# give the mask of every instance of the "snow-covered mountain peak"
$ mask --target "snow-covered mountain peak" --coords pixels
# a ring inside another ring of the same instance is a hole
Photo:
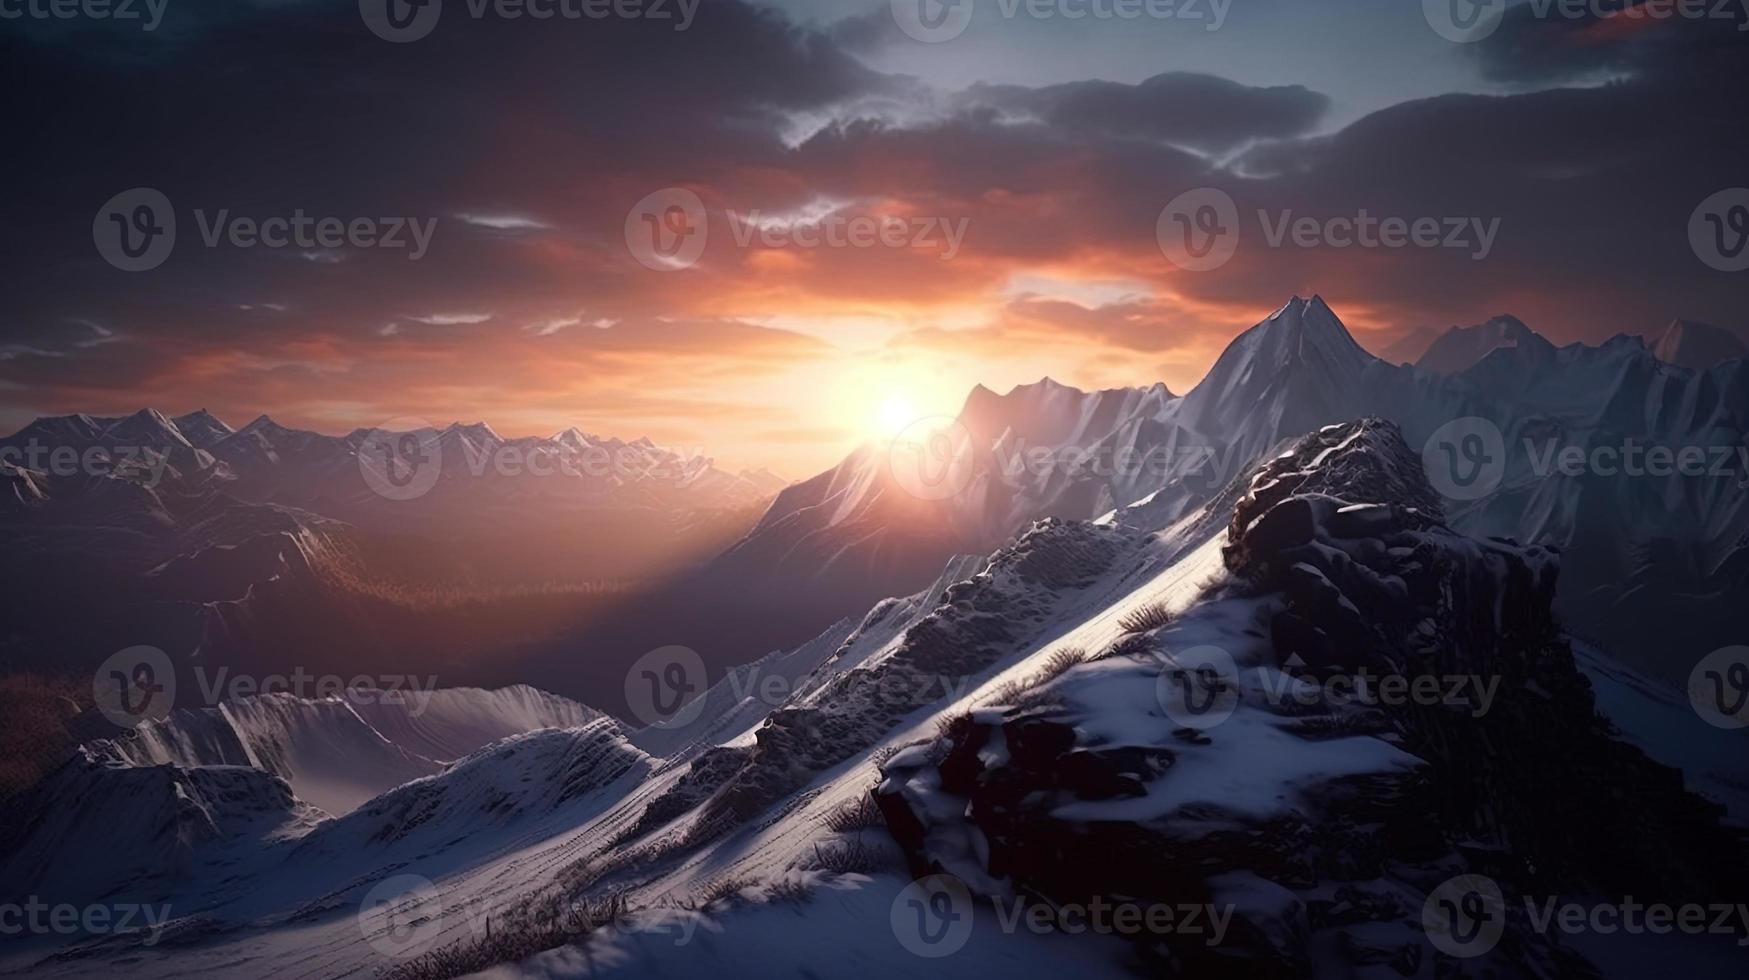
[[[191,443],[199,448],[209,449],[224,439],[234,434],[235,430],[204,408],[170,420],[178,431]]]
[[[447,428],[445,432],[463,435],[471,439],[497,443],[504,441],[500,435],[486,422],[462,423],[458,421]]]
[[[1471,368],[1497,350],[1510,349],[1527,356],[1545,359],[1552,356],[1555,350],[1554,345],[1512,315],[1498,315],[1481,324],[1465,327],[1453,327],[1438,338],[1416,362],[1416,367],[1442,375],[1455,375]]]
[[[576,427],[572,426],[556,434],[552,441],[560,445],[576,451],[584,450],[596,444],[597,437],[589,435]]]
[[[157,448],[170,447],[193,448],[190,442],[170,419],[155,409],[146,408],[106,426],[101,435],[101,441],[114,445],[124,444]]]
[[[1374,358],[1357,343],[1341,321],[1319,295],[1309,300],[1297,296],[1233,342],[1204,382],[1221,375],[1255,367],[1282,370],[1302,366],[1329,368],[1346,374],[1359,371]]]
[[[41,442],[52,441],[80,447],[90,444],[105,426],[117,420],[111,419],[98,419],[83,413],[58,416],[41,416],[11,437],[9,441],[24,443],[34,440]]]
[[[1222,443],[1239,445],[1247,458],[1283,438],[1356,413],[1353,405],[1365,371],[1378,360],[1362,348],[1320,296],[1307,300],[1296,296],[1273,314],[1232,341],[1203,380],[1184,399],[1176,420],[1208,439],[1225,433]]]
[[[974,386],[956,420],[973,438],[974,442],[985,446],[1022,444],[1030,448],[1048,446],[1089,445],[1138,413],[1156,414],[1174,397],[1161,383],[1147,388],[1120,388],[1086,391],[1046,378],[1034,383],[1016,386],[1003,396],[982,385]]]
[[[266,414],[261,414],[242,428],[236,431],[238,435],[257,435],[268,438],[287,433],[291,431],[278,423]]]

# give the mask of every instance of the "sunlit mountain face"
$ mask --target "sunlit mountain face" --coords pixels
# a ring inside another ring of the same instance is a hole
[[[1006,976],[1633,978],[1743,976],[1749,922],[1749,152],[1739,104],[1749,76],[1749,6],[1728,2],[1483,0],[0,0],[8,195],[0,245],[0,974],[32,977],[539,978]]]

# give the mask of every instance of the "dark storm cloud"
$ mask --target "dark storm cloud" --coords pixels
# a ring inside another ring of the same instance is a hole
[[[1574,339],[1651,330],[1677,315],[1743,322],[1749,290],[1741,275],[1713,271],[1698,260],[1687,235],[1690,215],[1711,193],[1749,184],[1749,137],[1741,123],[1740,93],[1749,85],[1749,38],[1729,19],[1667,22],[1600,35],[1596,24],[1519,19],[1476,48],[1497,73],[1527,79],[1549,68],[1531,49],[1583,50],[1564,62],[1568,73],[1611,65],[1619,74],[1609,83],[1500,96],[1451,95],[1384,109],[1331,136],[1257,147],[1238,163],[1241,170],[1270,178],[1235,183],[1235,197],[1311,215],[1350,213],[1363,205],[1380,214],[1499,218],[1499,246],[1486,262],[1470,262],[1448,256],[1374,255],[1344,266],[1313,255],[1304,268],[1390,305],[1412,320],[1412,310],[1515,309],[1536,325]],[[1475,299],[1497,296],[1491,308]]]
[[[1591,78],[1653,75],[1667,77],[1687,75],[1701,78],[1744,56],[1740,35],[1749,24],[1749,6],[1738,0],[1593,0],[1577,5],[1550,0],[1538,0],[1509,8],[1495,34],[1471,49],[1487,77],[1504,82],[1539,85]]]
[[[1180,72],[1157,75],[1134,86],[1094,80],[1032,89],[1015,86],[974,86],[967,94],[968,100],[1035,118],[1063,132],[1163,142],[1211,151],[1228,150],[1258,138],[1283,138],[1301,135],[1311,129],[1328,108],[1328,98],[1299,86],[1256,88],[1208,75]]]
[[[12,200],[0,241],[7,285],[4,337],[27,336],[73,316],[243,344],[263,325],[243,307],[283,302],[299,329],[374,329],[410,308],[542,304],[558,285],[605,303],[628,288],[589,259],[618,250],[618,217],[649,188],[708,179],[725,169],[769,163],[784,151],[777,132],[786,115],[880,88],[884,82],[816,36],[797,31],[777,16],[733,2],[708,3],[687,32],[657,21],[472,20],[458,1],[431,37],[408,45],[387,44],[367,31],[354,2],[265,5],[246,18],[200,6],[174,6],[165,22],[179,31],[129,36],[104,24],[77,34],[0,31],[0,59],[11,91],[3,121],[12,148],[6,164]],[[197,208],[206,217],[317,217],[438,220],[429,256],[411,263],[407,251],[351,248],[204,248]],[[177,210],[179,243],[169,262],[151,274],[129,275],[108,267],[93,248],[90,225],[100,205],[120,191],[139,186],[161,189]],[[458,216],[530,214],[546,227],[537,252],[504,246],[520,232]]]
[[[310,0],[168,19],[160,36],[0,31],[0,66],[13,97],[4,108],[10,205],[0,239],[6,305],[0,311],[0,406],[96,408],[97,393],[123,386],[208,383],[220,373],[257,372],[357,402],[372,385],[411,384],[421,371],[454,371],[466,385],[528,383],[558,351],[592,371],[709,354],[731,371],[813,357],[813,343],[753,325],[776,314],[825,317],[868,309],[988,308],[988,329],[1162,351],[1231,331],[1292,293],[1317,292],[1379,324],[1450,323],[1511,311],[1560,339],[1598,338],[1682,316],[1734,325],[1745,320],[1745,281],[1697,262],[1685,235],[1690,211],[1713,190],[1749,184],[1749,149],[1735,102],[1749,81],[1747,40],[1731,23],[1687,22],[1636,28],[1516,20],[1469,53],[1518,95],[1449,95],[1395,105],[1332,134],[1309,136],[1327,107],[1323,95],[1298,86],[1250,87],[1205,75],[1168,72],[1135,85],[1098,81],[932,93],[917,80],[872,72],[829,36],[730,0],[707,0],[689,31],[656,21],[473,20],[457,0],[428,39],[395,46],[372,35],[346,0]],[[915,250],[780,251],[733,247],[722,213],[806,208],[827,201],[847,214],[899,213],[968,221],[964,250],[951,263]],[[1499,221],[1499,241],[1485,262],[1452,251],[1267,248],[1255,212],[1324,218],[1369,214]],[[195,210],[258,219],[293,215],[436,220],[428,255],[364,247],[205,248]],[[684,274],[649,273],[630,261],[620,234],[631,204],[670,185],[694,188],[714,211],[707,261]],[[1240,207],[1246,238],[1233,262],[1214,273],[1182,274],[1167,265],[1154,239],[1156,216],[1175,195],[1203,185],[1228,189]],[[131,275],[107,266],[92,245],[92,217],[114,193],[141,185],[163,190],[178,210],[178,248],[159,270]],[[1146,283],[1160,299],[1090,311],[1041,298],[1010,306],[1009,279],[1037,269],[1062,279]],[[659,317],[734,326],[705,332],[654,329]],[[1549,88],[1604,73],[1608,84]],[[1229,168],[1207,156],[1243,150]]]

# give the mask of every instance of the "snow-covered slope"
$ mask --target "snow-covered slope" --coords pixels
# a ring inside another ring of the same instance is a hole
[[[507,739],[335,819],[300,828],[280,811],[225,838],[258,841],[224,877],[143,875],[182,889],[171,934],[198,938],[153,946],[123,936],[80,946],[80,958],[45,958],[45,945],[0,953],[0,964],[49,978],[125,963],[130,976],[358,976],[415,964],[498,968],[495,977],[750,975],[751,970],[835,977],[918,970],[913,876],[952,873],[966,890],[967,946],[940,966],[950,976],[1164,973],[1260,976],[1587,976],[1585,961],[1512,919],[1498,953],[1465,964],[1441,957],[1422,932],[1421,909],[1440,881],[1462,872],[1490,874],[1511,893],[1588,887],[1703,901],[1741,885],[1742,867],[1712,808],[1684,794],[1673,775],[1609,736],[1550,609],[1557,559],[1549,550],[1464,538],[1444,526],[1415,454],[1392,425],[1374,421],[1323,429],[1169,522],[1145,501],[1094,522],[1042,521],[924,595],[882,603],[846,635],[842,623],[783,663],[796,693],[741,732],[729,724],[663,760],[638,751],[608,721]],[[1220,941],[1136,940],[1009,927],[991,902],[1043,910],[1092,897],[1227,909]],[[1365,665],[1376,671],[1476,674],[1500,679],[1490,712],[1459,702],[1409,710],[1324,700],[1318,680]],[[503,944],[506,925],[550,908],[600,908],[611,899],[619,912],[550,953]],[[1229,655],[1233,713],[1218,725],[1188,726],[1171,694],[1210,679],[1197,652],[1212,646]],[[39,827],[27,844],[43,860],[67,857]],[[1283,684],[1307,698],[1288,707],[1269,696]],[[134,886],[106,879],[116,901]],[[61,884],[36,880],[51,902]]]
[[[91,748],[99,757],[142,768],[172,766],[189,769],[214,766],[250,767],[285,780],[298,798],[330,814],[343,814],[381,792],[441,769],[441,764],[393,745],[365,723],[344,699],[309,701],[282,694],[258,696],[205,709],[184,709],[161,721],[147,721],[127,737],[98,741]]]
[[[38,935],[0,950],[6,973],[28,963],[52,975],[85,976],[122,956],[130,974],[235,976],[241,963],[262,974],[340,976],[371,968],[377,953],[361,930],[374,887],[412,868],[431,878],[501,875],[497,862],[536,841],[563,848],[562,838],[634,790],[649,773],[650,759],[626,743],[618,723],[599,717],[577,728],[541,730],[496,741],[440,772],[394,788],[341,818],[330,817],[296,799],[286,781],[252,766],[140,766],[98,759],[84,750],[19,803],[0,840],[0,902],[100,903],[112,909],[149,905],[168,921],[116,933]],[[519,894],[538,883],[513,876],[498,885]],[[452,906],[458,924],[480,924]]]
[[[1703,721],[1684,691],[1631,670],[1587,641],[1575,639],[1573,645],[1577,665],[1593,685],[1599,710],[1622,732],[1622,736],[1661,763],[1682,769],[1687,788],[1726,807],[1731,823],[1749,829],[1749,730],[1720,729]]]
[[[751,663],[732,668],[728,674],[694,700],[668,724],[647,726],[630,734],[629,740],[644,752],[669,760],[683,759],[734,739],[758,724],[765,715],[805,683],[805,679],[850,637],[857,625],[848,619],[840,621],[815,638],[790,651],[777,651]]]
[[[14,806],[0,839],[0,903],[21,903],[32,897],[52,896],[55,903],[81,904],[116,900],[120,894],[135,904],[174,901],[189,881],[216,880],[234,866],[249,867],[281,842],[309,832],[325,815],[296,799],[286,782],[262,770],[241,766],[135,766],[102,759],[83,749]]]
[[[574,702],[524,686],[499,690],[453,689],[408,692],[360,691],[314,701],[287,694],[269,694],[222,702],[215,707],[177,710],[161,721],[146,721],[123,737],[99,740],[89,747],[96,757],[138,767],[249,766],[284,779],[298,798],[336,817],[393,788],[438,771],[487,744],[509,736],[543,729],[580,727],[601,718],[601,714]]]
[[[381,699],[370,699],[354,706],[355,711],[387,740],[402,748],[445,763],[457,760],[492,742],[513,735],[550,728],[580,728],[602,717],[601,713],[580,703],[523,685],[499,689],[450,688],[414,693],[397,693]]]

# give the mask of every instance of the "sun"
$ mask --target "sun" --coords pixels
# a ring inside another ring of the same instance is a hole
[[[894,393],[885,397],[879,405],[874,424],[879,436],[896,436],[921,418],[913,399],[902,393]]]

